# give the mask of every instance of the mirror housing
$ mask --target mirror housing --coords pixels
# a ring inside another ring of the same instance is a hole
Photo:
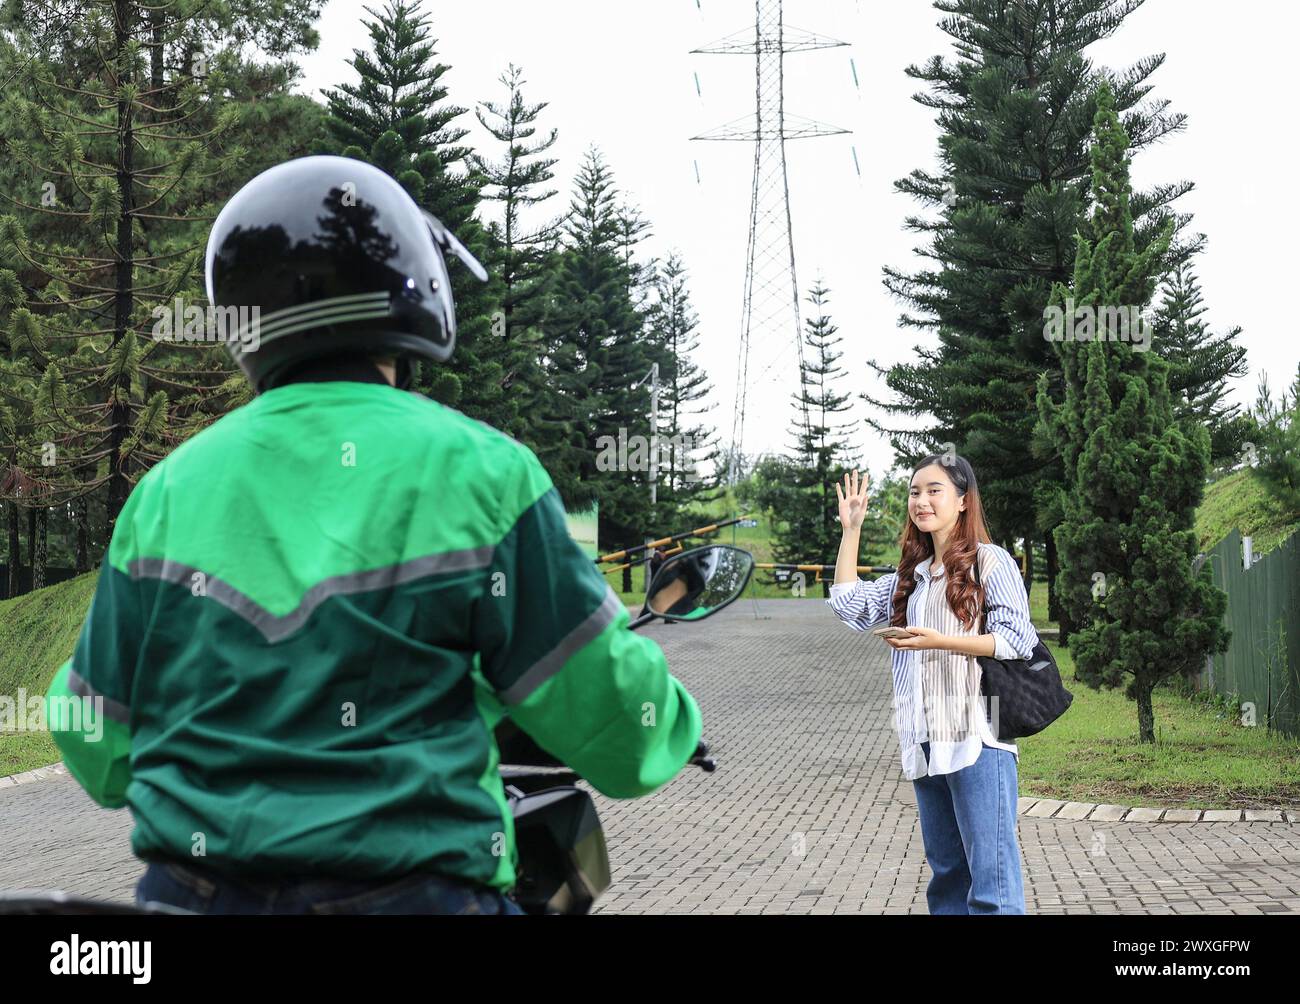
[[[708,545],[687,551],[666,560],[656,573],[649,587],[641,616],[661,617],[666,620],[695,621],[712,615],[736,600],[745,591],[754,570],[754,558],[749,552],[727,545]]]

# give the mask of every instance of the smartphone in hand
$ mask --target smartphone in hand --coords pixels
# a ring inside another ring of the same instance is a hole
[[[873,635],[886,639],[905,639],[914,637],[914,633],[907,629],[891,626],[874,630]]]

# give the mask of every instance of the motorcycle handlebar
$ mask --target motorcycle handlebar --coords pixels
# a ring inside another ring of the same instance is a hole
[[[709,747],[704,741],[700,741],[697,746],[695,753],[688,762],[689,765],[697,766],[706,772],[713,772],[716,768],[716,760],[709,755]]]

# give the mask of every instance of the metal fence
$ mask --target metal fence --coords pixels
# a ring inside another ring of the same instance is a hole
[[[1224,622],[1233,634],[1227,651],[1210,659],[1201,681],[1220,694],[1235,695],[1241,702],[1253,704],[1256,726],[1270,726],[1289,736],[1300,737],[1300,533],[1294,534],[1268,555],[1254,558],[1249,568],[1244,567],[1242,537],[1236,529],[1208,553],[1215,584],[1226,592],[1229,600]]]

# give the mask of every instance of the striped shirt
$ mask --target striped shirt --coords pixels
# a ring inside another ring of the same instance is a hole
[[[976,657],[937,649],[892,650],[895,727],[899,736],[902,771],[907,779],[953,772],[974,763],[984,745],[1007,750],[1019,757],[1016,745],[997,741],[980,695],[980,668]],[[1028,659],[1039,639],[1030,619],[1028,599],[1018,565],[1002,546],[982,542],[978,547],[981,580],[988,609],[982,629],[978,619],[970,630],[963,627],[947,602],[942,565],[931,571],[931,558],[915,567],[916,586],[908,598],[906,624],[930,627],[946,635],[994,634],[996,659]],[[875,580],[833,585],[827,604],[854,630],[867,631],[890,620],[897,572]],[[929,762],[920,744],[930,743]]]

